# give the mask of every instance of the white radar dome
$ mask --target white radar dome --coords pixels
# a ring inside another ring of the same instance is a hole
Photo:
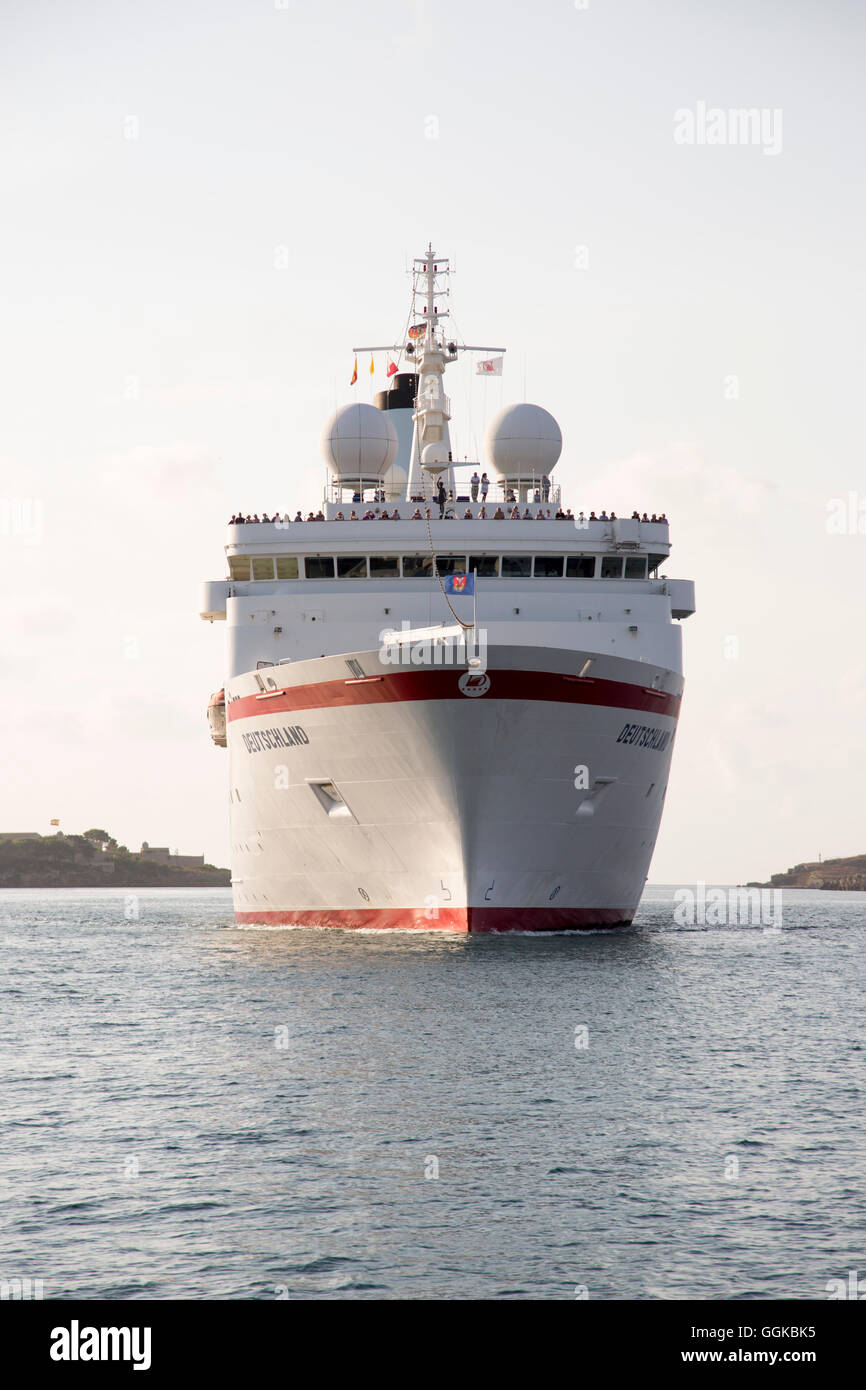
[[[443,443],[433,442],[424,447],[421,454],[421,461],[422,467],[432,472],[441,472],[449,466],[448,450]]]
[[[398,437],[396,428],[387,413],[367,403],[353,403],[340,408],[324,428],[321,439],[323,458],[333,474],[350,482],[367,479],[374,481],[381,480],[394,462],[398,449]]]
[[[508,479],[539,477],[549,474],[559,459],[562,446],[562,435],[556,420],[546,409],[531,403],[521,403],[505,407],[490,421],[485,436],[485,453],[489,461],[502,477]]]

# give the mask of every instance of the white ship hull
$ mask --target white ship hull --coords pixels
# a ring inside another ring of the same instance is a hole
[[[262,691],[256,671],[237,676],[226,688],[234,899],[237,921],[246,922],[470,932],[559,930],[624,925],[631,921],[644,887],[662,813],[682,688],[679,672],[617,657],[594,657],[592,678],[579,678],[588,654],[570,649],[515,645],[491,647],[484,671],[467,684],[467,665],[412,667],[383,665],[376,651],[309,660],[272,669],[278,688]],[[349,658],[365,676],[346,678]]]

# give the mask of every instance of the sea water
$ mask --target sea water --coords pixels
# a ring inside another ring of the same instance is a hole
[[[235,927],[228,890],[6,890],[0,893],[2,1096],[0,1294],[13,1297],[27,1279],[47,1298],[639,1298],[825,1299],[834,1281],[866,1276],[866,1139],[864,1135],[866,894],[785,891],[779,924],[684,925],[677,889],[649,888],[632,930],[591,934],[494,936]]]

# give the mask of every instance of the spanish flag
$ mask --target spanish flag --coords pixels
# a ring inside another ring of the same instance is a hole
[[[374,359],[371,353],[370,368],[369,368],[371,376],[374,375]]]
[[[357,364],[357,358],[355,358],[354,361],[353,373],[350,381],[350,385],[354,385],[357,381],[358,377]]]
[[[49,822],[50,826],[59,827],[60,821],[59,819],[51,819]]]

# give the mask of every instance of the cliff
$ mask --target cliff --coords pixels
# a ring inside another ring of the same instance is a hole
[[[799,864],[783,873],[773,874],[769,883],[760,886],[778,888],[808,888],[839,891],[853,890],[866,891],[866,854],[850,857]]]

